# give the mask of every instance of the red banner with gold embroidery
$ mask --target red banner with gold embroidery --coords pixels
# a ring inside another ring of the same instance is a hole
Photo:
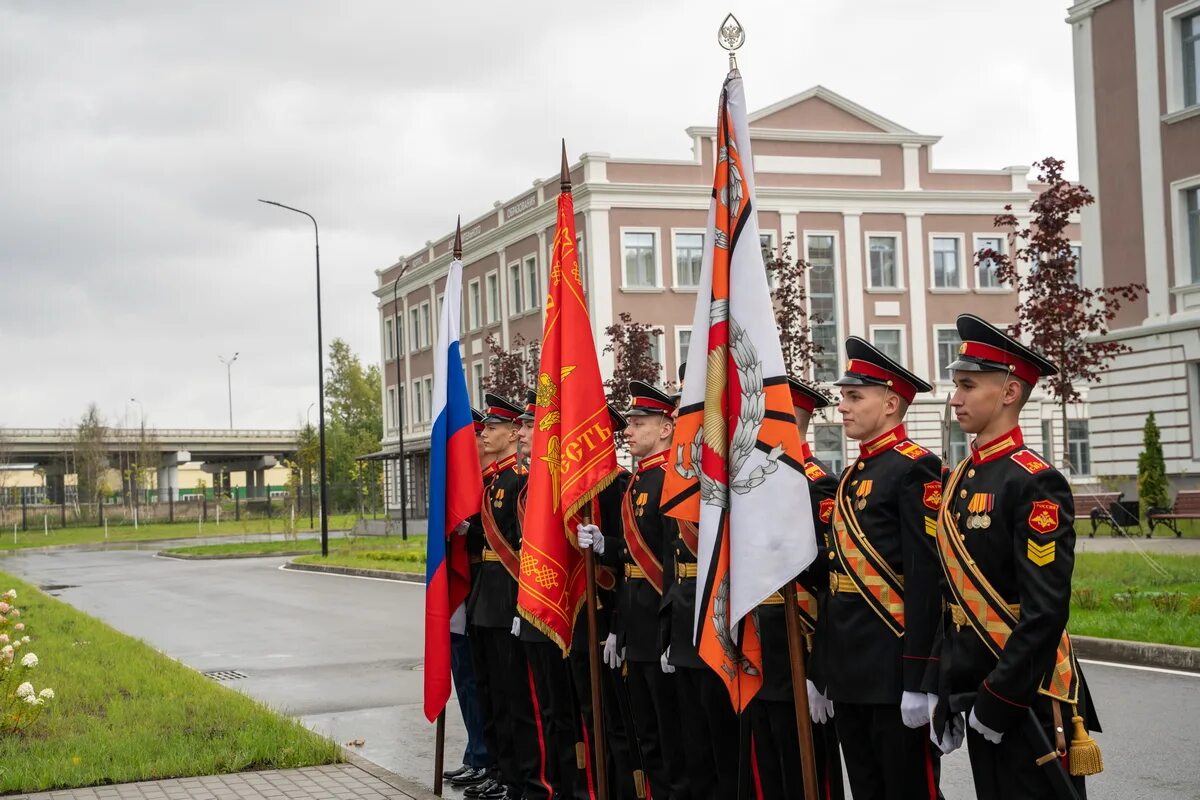
[[[574,534],[580,509],[618,476],[614,436],[604,394],[588,310],[581,283],[576,241],[573,204],[564,156],[563,189],[559,196],[556,234],[553,244],[540,363],[535,389],[537,395],[519,576],[518,609],[521,616],[548,636],[567,653],[570,649],[574,620],[585,598],[585,565]]]

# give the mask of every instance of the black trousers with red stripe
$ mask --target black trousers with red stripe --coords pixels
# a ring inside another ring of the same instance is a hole
[[[640,758],[633,732],[628,691],[620,671],[612,669],[601,663],[600,670],[604,733],[609,797],[618,800],[637,800],[635,772],[641,772]],[[586,635],[581,636],[577,634],[569,660],[571,667],[577,706],[580,712],[581,737],[586,744],[588,762],[586,767],[587,779],[593,791],[576,792],[576,797],[593,798],[596,785],[593,733],[589,655],[586,645]]]
[[[626,684],[628,688],[634,725],[642,763],[655,800],[690,800],[690,793],[675,675],[663,674],[659,662],[627,661],[625,666],[627,671]]]
[[[510,797],[550,798],[549,785],[543,779],[545,769],[541,757],[540,726],[534,715],[533,698],[531,694],[532,674],[520,643],[507,629],[474,627],[469,637],[476,666],[476,686],[484,719],[484,733],[490,753],[499,771],[498,779],[507,787]]]
[[[537,713],[540,721],[539,738],[540,753],[544,759],[546,780],[552,788],[554,797],[587,799],[586,784],[578,770],[576,746],[579,739],[575,701],[569,664],[558,645],[548,640],[536,642],[522,642],[530,667]],[[526,789],[525,798],[546,798],[543,784]]]
[[[940,754],[929,739],[929,725],[911,730],[902,723],[898,705],[878,705],[835,702],[835,723],[854,800],[935,800],[942,797],[938,786],[940,775]]]
[[[753,738],[752,744],[755,763],[759,800],[786,800],[803,797],[803,779],[794,703],[764,700],[755,698],[748,708]],[[836,729],[833,722],[823,724],[812,724],[812,728],[818,787],[822,800],[844,800],[843,776]]]

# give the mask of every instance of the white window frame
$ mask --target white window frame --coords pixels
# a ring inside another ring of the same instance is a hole
[[[395,323],[393,317],[388,316],[383,319],[383,329],[384,345],[383,349],[385,362],[393,360],[394,326]]]
[[[484,322],[485,326],[491,326],[500,323],[503,287],[501,283],[499,268],[485,273],[483,286],[485,314]],[[496,286],[495,307],[493,307],[493,298],[488,285],[493,278]]]
[[[900,357],[898,360],[901,365],[906,365],[910,363],[912,359],[907,358],[908,353],[907,346],[907,326],[895,324],[873,324],[869,326],[869,341],[875,346],[875,335],[877,331],[897,331],[900,333],[899,342]]]
[[[662,370],[659,382],[661,383],[666,380],[667,364],[666,358],[667,354],[667,333],[665,325],[650,324],[650,333],[651,351],[650,355],[660,366]],[[658,358],[654,359],[654,351],[656,341],[658,344]]]
[[[408,307],[408,317],[407,322],[412,328],[409,333],[409,347],[411,353],[415,353],[420,352],[420,304],[415,304]]]
[[[761,244],[761,237],[766,236],[769,240],[769,245],[773,253],[774,258],[778,256],[780,245],[780,238],[777,231],[772,229],[766,230],[759,230],[760,239],[759,244],[760,253],[763,248]],[[764,270],[767,276],[768,291],[774,291],[775,286],[772,273],[767,271],[765,259],[764,260]],[[793,253],[793,262],[798,255],[797,253]]]
[[[521,258],[523,288],[526,300],[525,313],[531,313],[541,308],[541,302],[542,292],[537,252]],[[532,264],[532,272],[530,268]]]
[[[424,393],[425,415],[425,423],[432,423],[433,384],[433,380],[432,376],[425,376],[422,380],[422,386]]]
[[[412,408],[412,416],[414,425],[419,425],[424,423],[425,411],[423,407],[423,395],[421,390],[422,382],[421,378],[416,378],[410,381],[410,408]]]
[[[981,250],[980,241],[984,239],[1000,240],[999,251],[1008,254],[1009,249],[1006,236],[1002,233],[972,233],[973,246],[971,252],[971,269],[973,276],[974,289],[977,293],[986,294],[1010,294],[1013,290],[1010,284],[1003,283],[994,287],[981,286],[979,282],[979,272],[978,267],[975,263],[975,256]]]
[[[626,227],[622,225],[619,229],[619,260],[621,284],[621,290],[629,293],[644,292],[663,292],[662,243],[662,228],[639,226]],[[626,281],[625,240],[626,234],[652,234],[654,243],[653,247],[654,265],[654,284],[650,286],[629,286]]]
[[[483,397],[485,391],[484,386],[484,382],[486,375],[486,366],[484,361],[480,360],[475,360],[471,366],[471,381],[470,388],[472,401],[472,405],[476,408],[482,409],[484,404]]]
[[[686,333],[690,336],[692,329],[692,325],[676,325],[674,328],[673,338],[674,354],[676,366],[676,372],[674,376],[667,376],[677,380],[679,366],[685,362],[685,357],[682,353],[681,334]],[[690,350],[690,337],[689,339],[689,352]]]
[[[932,334],[931,343],[933,350],[933,362],[935,374],[935,383],[944,384],[952,382],[951,377],[944,374],[943,365],[939,363],[939,333],[942,331],[950,331],[959,336],[956,325],[944,325],[936,324],[932,326]]]
[[[432,345],[432,325],[431,306],[429,301],[424,301],[419,304],[421,324],[421,335],[420,350],[429,349]]]
[[[906,292],[906,269],[903,231],[864,231],[863,236],[863,248],[864,286],[868,292],[897,294]],[[870,242],[871,238],[892,238],[895,243],[895,265],[897,282],[896,286],[876,286],[872,283]]]
[[[1182,19],[1196,13],[1200,13],[1200,0],[1189,0],[1164,11],[1162,28],[1164,44],[1164,58],[1166,93],[1166,113],[1162,119],[1169,124],[1200,114],[1200,86],[1197,87],[1197,103],[1190,106],[1184,106],[1183,52],[1181,48],[1182,28]]]
[[[433,318],[432,322],[434,330],[439,328],[443,310],[445,297],[444,292],[436,295],[436,314]],[[434,337],[431,331],[431,345]]]
[[[524,306],[525,297],[524,292],[523,261],[519,259],[508,263],[505,274],[505,286],[508,298],[509,318],[513,319],[523,316],[526,310]],[[514,269],[516,277],[516,284],[515,289],[513,281]]]
[[[797,238],[803,248],[803,257],[808,261],[809,251],[809,238],[817,236],[828,236],[833,238],[833,254],[834,262],[832,271],[834,283],[835,335],[835,350],[834,355],[835,371],[840,369],[839,365],[844,364],[844,333],[846,329],[846,306],[844,302],[845,282],[842,275],[841,252],[841,232],[836,230],[805,229],[798,232]],[[805,288],[811,313],[812,302],[811,269],[805,275]],[[814,375],[802,376],[807,379],[816,377],[814,367]],[[895,290],[880,289],[881,292],[891,292]]]
[[[672,290],[679,292],[695,293],[698,289],[699,277],[696,284],[682,285],[680,280],[677,257],[678,252],[677,235],[701,235],[701,259],[703,259],[705,243],[705,230],[701,228],[672,228],[670,230],[671,240],[671,262]],[[624,248],[622,246],[622,258]]]
[[[927,250],[929,291],[936,294],[947,293],[961,293],[967,291],[967,279],[965,265],[965,238],[963,233],[930,233],[927,237]],[[935,280],[936,271],[935,258],[935,241],[939,239],[954,239],[957,243],[957,249],[959,281],[958,285],[941,287],[937,286]]]
[[[483,295],[483,289],[479,278],[475,278],[468,281],[467,302],[467,314],[468,330],[476,330],[481,326],[484,300]],[[478,301],[476,305],[473,301]]]
[[[1080,254],[1076,257],[1075,274],[1079,285],[1083,286],[1083,262],[1085,255],[1082,240],[1073,240],[1068,241],[1069,248],[1073,251],[1078,248]]]
[[[1200,188],[1200,173],[1186,178],[1175,181],[1170,184],[1170,196],[1173,232],[1174,284],[1175,289],[1187,291],[1200,290],[1200,280],[1193,280],[1191,272],[1191,255],[1189,251],[1187,208],[1184,192]]]

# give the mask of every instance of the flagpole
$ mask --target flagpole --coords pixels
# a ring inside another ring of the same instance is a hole
[[[800,746],[803,781],[806,800],[819,800],[814,744],[807,690],[807,676],[801,648],[803,639],[795,582],[789,580],[781,590],[786,626],[798,739]]]
[[[600,683],[600,669],[597,615],[596,568],[592,548],[583,549],[583,557],[585,568],[585,593],[589,672],[597,795],[598,800],[608,800],[606,749],[604,735],[602,699]],[[572,190],[571,181],[564,139],[562,143],[560,178],[560,191],[569,194]],[[585,503],[580,511],[583,524],[593,524],[590,503]]]

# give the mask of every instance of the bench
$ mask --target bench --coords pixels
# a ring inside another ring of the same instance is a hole
[[[1155,525],[1162,524],[1175,532],[1177,538],[1181,537],[1181,532],[1177,525],[1177,520],[1190,519],[1200,519],[1200,490],[1182,490],[1177,493],[1174,504],[1171,508],[1154,507],[1149,509],[1147,515],[1152,536]]]
[[[1089,538],[1093,538],[1101,525],[1106,524],[1114,528],[1113,535],[1117,535],[1110,510],[1113,504],[1119,502],[1123,493],[1115,492],[1100,492],[1102,493],[1073,494],[1074,508],[1074,516],[1077,521],[1086,517],[1090,519],[1091,527]]]

